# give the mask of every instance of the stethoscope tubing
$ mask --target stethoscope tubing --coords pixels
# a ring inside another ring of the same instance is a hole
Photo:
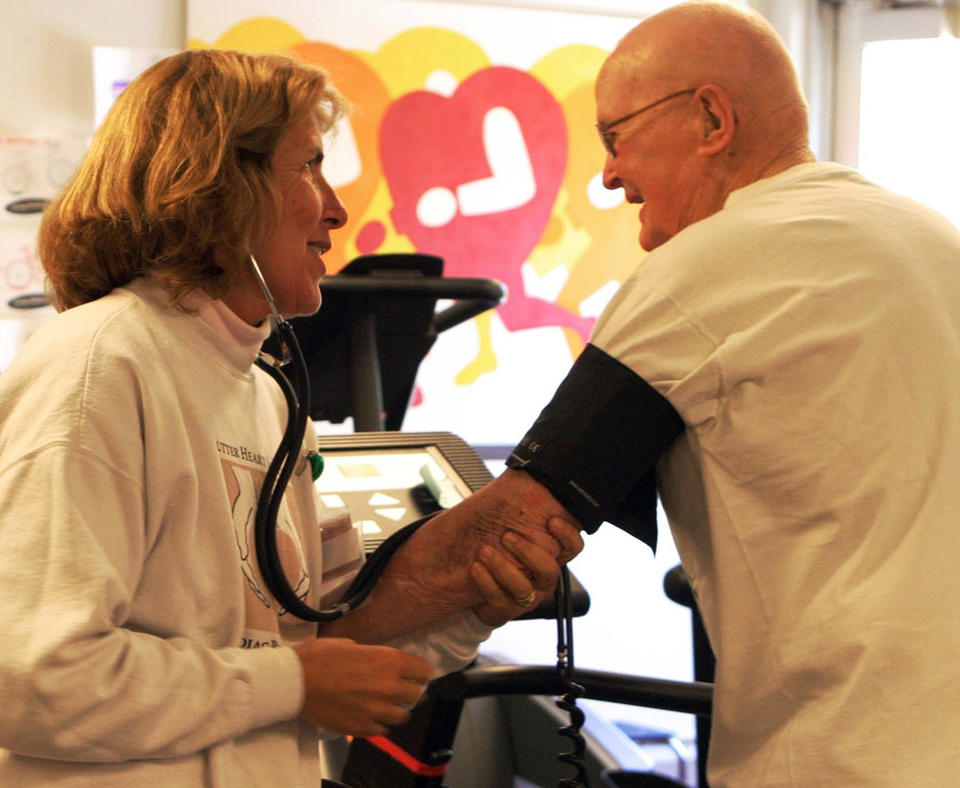
[[[382,543],[363,565],[337,605],[328,609],[313,609],[292,588],[283,570],[277,543],[277,519],[281,502],[290,478],[299,460],[310,410],[308,373],[302,351],[292,326],[280,314],[255,259],[251,256],[251,264],[270,307],[284,357],[280,363],[269,361],[262,353],[255,363],[278,383],[286,401],[288,412],[287,424],[279,445],[268,467],[259,496],[255,521],[255,548],[262,579],[278,603],[297,618],[312,622],[332,621],[359,607],[370,594],[394,553],[421,526],[437,513],[429,514],[395,532]],[[556,590],[558,615],[557,669],[568,691],[556,704],[569,713],[570,724],[560,729],[560,735],[571,740],[574,749],[560,754],[559,760],[575,768],[577,774],[559,781],[559,788],[587,788],[589,784],[585,763],[585,741],[581,733],[584,715],[576,705],[584,690],[575,680],[574,672],[572,619],[569,571],[564,567]],[[280,367],[293,363],[294,383],[290,381]]]
[[[317,609],[310,606],[297,594],[288,581],[280,559],[277,538],[277,520],[282,499],[291,476],[299,460],[309,414],[309,396],[307,370],[301,349],[290,323],[282,319],[275,322],[280,343],[294,368],[294,383],[280,368],[285,364],[268,361],[262,354],[255,363],[276,381],[284,396],[288,411],[287,425],[277,449],[269,465],[259,494],[254,529],[255,549],[262,579],[274,598],[288,612],[305,621],[322,622],[334,620],[356,608],[367,598],[393,554],[420,526],[437,513],[432,513],[409,524],[386,539],[366,561],[338,604],[329,609]]]

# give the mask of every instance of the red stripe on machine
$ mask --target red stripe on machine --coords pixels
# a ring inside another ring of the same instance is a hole
[[[439,777],[444,775],[448,764],[430,765],[422,762],[404,750],[388,738],[381,736],[374,736],[366,740],[400,763],[410,771],[416,774],[428,777]]]

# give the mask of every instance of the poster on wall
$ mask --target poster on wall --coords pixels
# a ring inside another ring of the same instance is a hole
[[[65,184],[83,153],[83,140],[25,135],[0,136],[0,315],[6,316],[9,312],[9,299],[43,290],[42,271],[35,252],[36,231],[38,227],[43,206]]]
[[[27,336],[55,312],[50,306],[41,306],[44,283],[43,271],[36,253],[36,238],[43,206],[63,187],[82,155],[85,143],[83,139],[25,135],[0,135],[0,373],[8,365]]]
[[[476,445],[514,445],[539,413],[585,344],[596,317],[623,280],[640,262],[636,209],[624,202],[622,190],[608,191],[602,184],[603,153],[594,128],[593,81],[605,56],[638,20],[633,17],[425,0],[272,0],[241,0],[227,5],[213,0],[189,0],[187,11],[189,46],[291,53],[325,68],[354,108],[327,139],[324,171],[351,215],[346,227],[334,234],[334,248],[325,258],[329,272],[336,272],[357,256],[391,252],[423,252],[444,258],[446,276],[491,278],[502,282],[509,294],[502,305],[442,334],[421,366],[404,431],[450,430]]]

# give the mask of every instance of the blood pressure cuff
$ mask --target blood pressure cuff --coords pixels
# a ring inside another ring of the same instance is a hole
[[[682,431],[685,425],[669,401],[628,367],[592,344],[588,344],[551,400],[507,460],[507,467],[524,470],[545,487],[577,518],[585,531],[593,533],[603,521],[612,523],[656,549],[657,535],[655,461]]]

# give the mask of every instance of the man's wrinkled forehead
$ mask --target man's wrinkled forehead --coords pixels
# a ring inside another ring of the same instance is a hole
[[[658,83],[657,69],[652,68],[648,58],[642,53],[634,51],[623,52],[615,51],[602,66],[597,78],[595,89],[598,113],[618,112],[623,105],[632,104],[649,96],[656,94],[660,87]]]

